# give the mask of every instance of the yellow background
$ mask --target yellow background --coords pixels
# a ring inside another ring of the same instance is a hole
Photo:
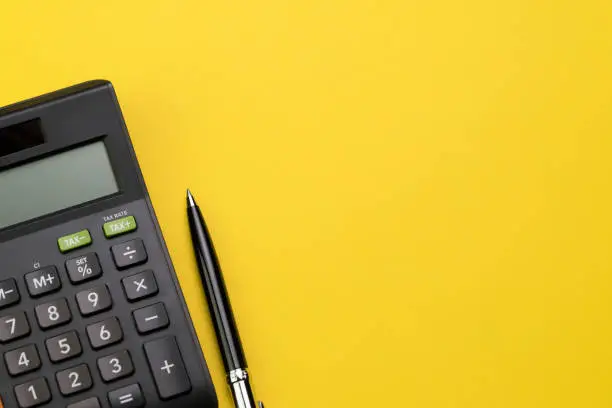
[[[236,311],[258,393],[270,408],[341,407],[588,407],[612,407],[612,181],[612,6],[608,0],[491,0],[127,1],[19,1],[3,2],[0,8],[0,106],[95,77],[113,80],[167,241],[188,300],[223,408],[232,407],[193,259],[184,212],[184,189],[191,187],[208,217]]]

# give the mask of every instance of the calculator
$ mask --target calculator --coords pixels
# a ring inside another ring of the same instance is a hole
[[[29,408],[41,406],[52,408],[215,408],[218,404],[213,384],[142,176],[112,84],[102,79],[74,86],[0,109],[0,408]]]

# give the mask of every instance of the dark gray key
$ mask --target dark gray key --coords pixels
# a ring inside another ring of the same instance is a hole
[[[51,338],[46,340],[45,344],[46,346],[47,352],[52,362],[56,363],[79,356],[82,352],[82,347],[78,335],[74,330]]]
[[[108,393],[108,399],[112,408],[141,408],[145,406],[145,400],[140,387],[138,384],[134,384],[112,391]]]
[[[57,300],[40,305],[35,308],[35,313],[39,326],[43,329],[47,329],[65,324],[71,321],[72,317],[66,299],[57,299]]]
[[[94,279],[102,275],[102,269],[100,265],[98,257],[95,253],[89,253],[79,257],[73,258],[66,261],[66,269],[68,273],[70,281],[75,284]]]
[[[133,315],[138,332],[143,334],[163,329],[169,325],[169,320],[166,309],[162,302],[133,311]]]
[[[99,402],[98,398],[94,397],[68,405],[66,408],[101,408],[100,402]]]
[[[51,400],[51,394],[47,382],[44,378],[39,378],[16,386],[14,390],[17,401],[20,408],[30,408],[44,404]]]
[[[104,321],[87,326],[87,334],[92,348],[99,349],[121,341],[123,337],[123,333],[120,325],[118,319],[113,317]]]
[[[191,384],[182,358],[175,337],[166,337],[161,339],[145,343],[144,347],[148,362],[155,381],[158,392],[161,399],[169,399],[188,392],[191,390]]]
[[[149,270],[121,279],[127,299],[132,302],[152,296],[158,293],[158,286],[153,271]]]
[[[26,284],[29,292],[32,297],[37,297],[57,291],[61,288],[61,283],[59,275],[55,266],[50,266],[29,273],[25,275]]]
[[[65,396],[72,395],[90,389],[92,386],[92,381],[89,369],[86,364],[81,364],[81,365],[61,371],[56,374],[56,379],[61,393]]]
[[[148,258],[142,239],[136,239],[121,244],[115,245],[111,248],[111,250],[115,264],[118,269],[123,269],[144,263]]]
[[[106,382],[110,382],[131,375],[134,371],[132,360],[128,351],[122,351],[98,359],[97,363],[102,379]]]
[[[15,279],[10,278],[2,281],[0,281],[0,309],[4,308],[17,303],[20,301],[20,296]]]
[[[0,318],[0,343],[7,343],[30,334],[30,326],[27,318],[24,312],[16,312],[14,313],[5,315]]]
[[[11,376],[16,376],[37,370],[41,365],[40,357],[35,345],[31,344],[5,353],[4,358],[8,371]]]
[[[112,306],[112,299],[110,294],[106,285],[101,285],[90,289],[79,292],[76,296],[77,303],[80,311],[83,316],[89,316],[110,309]]]

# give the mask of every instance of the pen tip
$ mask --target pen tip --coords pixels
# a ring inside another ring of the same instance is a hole
[[[192,194],[191,193],[189,189],[187,189],[187,203],[188,207],[195,207],[196,205],[195,201]]]

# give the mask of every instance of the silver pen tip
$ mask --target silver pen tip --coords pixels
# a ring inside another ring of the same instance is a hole
[[[187,203],[188,207],[195,207],[196,205],[195,201],[192,194],[191,193],[189,189],[187,189]]]

